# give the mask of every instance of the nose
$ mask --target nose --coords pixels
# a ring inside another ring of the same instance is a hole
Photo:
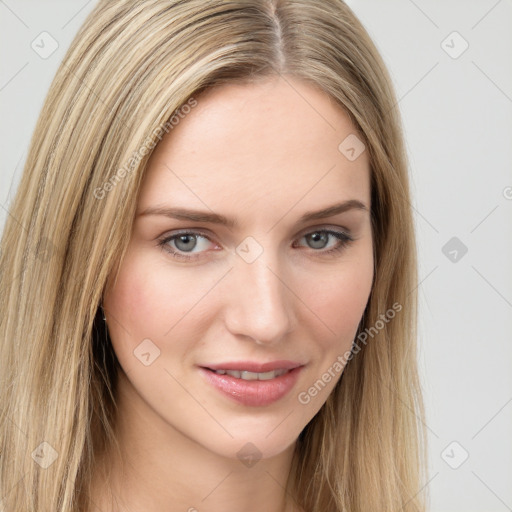
[[[295,320],[293,299],[294,295],[289,287],[293,289],[282,276],[275,259],[265,258],[265,252],[257,260],[250,263],[238,258],[230,274],[225,304],[225,318],[226,328],[235,336],[251,337],[256,343],[269,345],[278,343],[294,328]]]

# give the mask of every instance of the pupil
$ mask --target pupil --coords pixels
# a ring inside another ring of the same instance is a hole
[[[327,233],[314,233],[310,235],[314,246],[314,248],[323,248],[327,240]]]
[[[176,241],[177,246],[179,250],[183,250],[185,251],[189,250],[193,248],[195,244],[191,244],[190,242],[194,242],[195,240],[193,236],[189,235],[181,235]],[[184,242],[185,246],[181,249],[178,244],[179,244]]]

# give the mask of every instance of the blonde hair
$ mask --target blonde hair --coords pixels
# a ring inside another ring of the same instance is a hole
[[[353,354],[332,394],[298,438],[289,484],[293,497],[306,512],[366,512],[378,510],[424,511],[425,505],[420,493],[426,473],[426,436],[423,427],[424,413],[416,359],[416,254],[407,169],[400,116],[389,74],[371,39],[350,8],[341,1],[272,0],[102,1],[94,8],[71,45],[55,77],[35,129],[21,182],[3,233],[0,267],[0,404],[0,493],[4,512],[86,511],[88,487],[98,454],[108,446],[117,446],[113,431],[115,416],[115,383],[119,365],[105,331],[99,307],[107,278],[119,269],[130,235],[138,193],[154,140],[187,102],[208,88],[232,82],[247,83],[277,75],[292,76],[321,88],[349,114],[370,155],[375,269],[373,288],[358,332],[372,332],[371,339]],[[375,323],[394,303],[402,306],[400,312],[378,330]],[[48,467],[37,463],[37,457],[56,458]]]

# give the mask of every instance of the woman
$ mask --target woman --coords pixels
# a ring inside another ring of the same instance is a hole
[[[416,364],[416,260],[406,161],[395,97],[385,66],[364,28],[343,1],[152,1],[101,1],[82,26],[57,73],[37,125],[22,179],[3,234],[1,261],[1,489],[3,511],[225,510],[316,511],[425,510],[421,492],[425,468],[424,414]]]

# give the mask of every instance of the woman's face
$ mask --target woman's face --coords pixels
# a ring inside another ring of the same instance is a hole
[[[179,436],[224,457],[271,457],[289,448],[326,400],[340,377],[370,293],[373,275],[372,237],[370,215],[370,176],[368,156],[346,114],[328,96],[302,81],[278,78],[255,85],[225,85],[197,97],[197,105],[161,140],[152,156],[142,185],[132,235],[116,284],[109,282],[103,302],[113,346],[125,374],[121,374],[120,390],[125,399],[125,413],[144,417],[148,435]],[[346,206],[334,212],[312,215],[341,203]]]

